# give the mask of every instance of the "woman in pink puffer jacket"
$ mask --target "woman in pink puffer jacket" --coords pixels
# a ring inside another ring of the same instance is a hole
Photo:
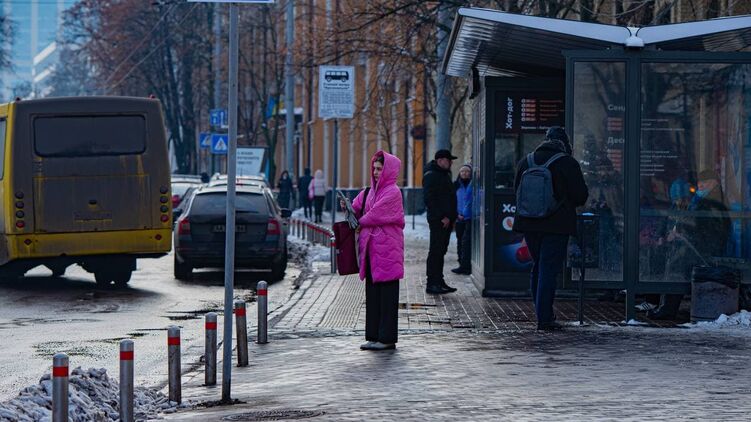
[[[364,350],[383,350],[394,349],[397,341],[398,325],[399,281],[404,275],[404,239],[403,230],[405,223],[401,191],[396,184],[402,162],[397,157],[379,150],[371,159],[371,188],[358,193],[352,205],[356,214],[360,215],[359,242],[360,278],[366,281],[366,343],[360,346]]]

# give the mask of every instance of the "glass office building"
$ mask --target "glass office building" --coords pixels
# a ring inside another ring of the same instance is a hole
[[[3,101],[11,99],[18,94],[26,97],[42,97],[48,90],[48,79],[58,60],[58,49],[56,41],[61,28],[64,11],[75,3],[75,0],[29,0],[25,1],[11,0],[0,0],[0,10],[13,21],[15,26],[14,37],[10,50],[13,69],[0,72],[0,97]],[[0,40],[8,44],[11,40]]]

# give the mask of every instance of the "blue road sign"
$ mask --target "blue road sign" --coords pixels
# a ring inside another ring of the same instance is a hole
[[[210,112],[210,126],[219,126],[226,125],[227,117],[227,111],[223,109],[211,109]]]
[[[199,135],[199,144],[202,149],[207,149],[211,147],[211,133],[201,132]]]
[[[211,134],[211,152],[214,154],[227,154],[228,148],[228,134]]]

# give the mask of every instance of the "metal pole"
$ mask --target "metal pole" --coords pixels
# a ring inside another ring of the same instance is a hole
[[[213,58],[214,76],[213,108],[220,108],[221,100],[221,28],[220,5],[215,3],[214,8],[213,24],[214,36],[214,45]],[[216,170],[216,166],[215,162],[216,158],[209,150],[208,157],[210,164],[210,173],[213,174]]]
[[[237,128],[238,41],[238,5],[230,2],[229,67],[229,111],[229,145],[227,159],[227,173],[228,177],[227,196],[225,254],[225,287],[224,310],[223,378],[222,387],[222,401],[226,403],[231,402],[232,319],[232,311],[235,251],[235,211]]]
[[[336,247],[335,237],[330,237],[330,251],[331,269],[331,273],[333,274],[337,272],[337,263],[336,256],[337,252]]]
[[[168,328],[168,371],[169,393],[169,400],[177,403],[181,403],[181,357],[180,334],[180,328],[173,325]]]
[[[294,180],[295,166],[294,142],[295,126],[295,116],[294,109],[295,101],[294,97],[295,89],[295,79],[293,71],[294,18],[295,16],[294,0],[287,0],[286,9],[286,42],[287,50],[285,64],[285,92],[286,128],[286,141],[285,146],[287,171],[289,171],[290,177]]]
[[[332,226],[336,221],[336,204],[337,206],[336,190],[338,186],[339,160],[339,130],[338,119],[334,118],[334,137],[333,141],[334,157],[334,163],[333,184],[331,204]]]
[[[237,356],[239,367],[243,367],[248,366],[248,349],[247,328],[246,309],[246,305],[244,301],[238,301],[240,300],[234,302],[234,311],[236,319]]]
[[[217,314],[213,312],[208,312],[205,317],[205,385],[209,386],[216,385],[217,355]]]
[[[69,358],[65,353],[58,353],[53,356],[53,368],[52,370],[53,384],[52,422],[68,422],[68,404]]]
[[[120,342],[120,378],[119,382],[120,394],[120,420],[124,422],[134,422],[134,342],[129,339],[125,339]]]
[[[268,306],[267,285],[267,281],[260,281],[257,286],[258,319],[257,334],[257,342],[260,344],[264,344],[268,343],[267,329],[268,325],[267,321],[268,313]]]

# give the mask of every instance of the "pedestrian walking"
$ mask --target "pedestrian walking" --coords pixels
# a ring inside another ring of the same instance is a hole
[[[310,168],[305,168],[303,176],[299,177],[298,182],[298,196],[300,199],[300,203],[304,210],[304,216],[309,219],[313,217],[313,209],[312,200],[309,196],[309,188],[311,183],[313,179]]]
[[[322,223],[322,219],[323,207],[326,193],[328,189],[322,169],[318,169],[315,173],[315,176],[310,185],[309,190],[309,196],[313,198],[315,210],[315,223]]]
[[[426,266],[427,278],[426,294],[442,294],[456,291],[456,289],[447,285],[443,275],[444,258],[447,251],[454,224],[457,218],[457,200],[454,185],[451,179],[451,170],[452,161],[456,159],[448,150],[443,149],[436,152],[433,160],[426,167],[423,177],[423,192],[430,233],[430,243]]]
[[[517,197],[516,211],[513,226],[514,231],[523,233],[533,261],[530,280],[530,289],[536,312],[538,330],[554,330],[563,327],[555,321],[553,309],[557,277],[564,265],[569,237],[577,234],[576,207],[584,205],[588,197],[588,190],[579,164],[571,155],[572,150],[568,136],[562,128],[555,126],[547,131],[545,139],[537,148],[518,163],[514,185]]]
[[[471,227],[472,205],[472,183],[471,178],[472,172],[471,165],[465,164],[460,168],[458,177],[454,184],[455,185],[457,202],[457,218],[455,226],[455,230],[457,241],[457,251],[459,267],[450,270],[456,274],[471,275]]]
[[[285,170],[281,173],[280,178],[278,182],[277,187],[279,191],[277,200],[280,207],[290,209],[290,202],[293,189],[293,185],[292,180],[289,176],[289,172]]]
[[[358,240],[360,279],[366,281],[366,325],[365,336],[367,342],[361,345],[360,349],[376,351],[394,349],[397,342],[398,326],[399,280],[404,276],[404,236],[403,231],[405,224],[402,195],[396,183],[401,167],[401,161],[395,156],[379,150],[371,159],[371,187],[359,193],[353,202],[352,207],[356,215],[360,215],[358,231]]]

